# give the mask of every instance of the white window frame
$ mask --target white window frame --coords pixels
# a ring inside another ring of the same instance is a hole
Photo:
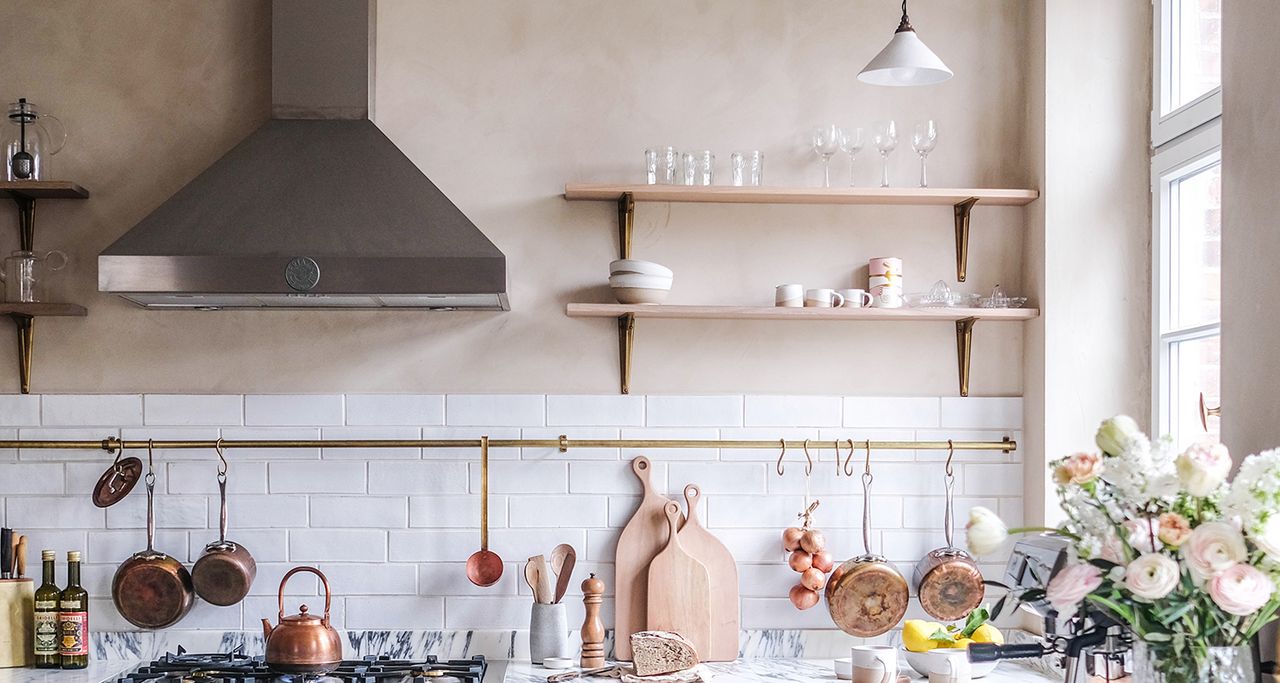
[[[1174,98],[1177,80],[1175,72],[1178,66],[1170,57],[1171,46],[1175,44],[1174,37],[1178,30],[1179,14],[1173,10],[1176,0],[1153,0],[1154,8],[1153,95],[1153,105],[1151,113],[1151,127],[1152,147],[1157,148],[1220,116],[1222,109],[1222,95],[1220,86],[1162,116],[1163,106]]]

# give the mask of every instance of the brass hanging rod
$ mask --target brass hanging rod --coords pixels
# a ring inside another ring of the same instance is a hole
[[[113,454],[116,450],[157,449],[193,450],[221,448],[225,449],[351,448],[480,448],[481,439],[323,439],[301,440],[227,439],[177,440],[125,440],[109,437],[101,440],[0,440],[0,449],[39,449],[102,450]],[[771,440],[693,439],[572,439],[562,436],[558,439],[489,439],[490,448],[556,448],[562,453],[574,448],[617,448],[640,449],[708,448],[779,450],[785,442],[785,449],[849,449],[850,440]],[[878,450],[991,450],[1005,452],[1016,450],[1018,442],[1006,437],[1001,441],[852,441],[858,448]]]

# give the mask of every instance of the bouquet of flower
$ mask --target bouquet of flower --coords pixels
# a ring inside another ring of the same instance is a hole
[[[1154,673],[1170,682],[1210,680],[1217,648],[1241,648],[1265,625],[1275,619],[1280,600],[1275,581],[1280,580],[1280,448],[1246,458],[1232,483],[1226,481],[1233,464],[1225,445],[1202,441],[1177,454],[1169,438],[1152,442],[1130,417],[1118,416],[1103,423],[1095,436],[1100,453],[1077,453],[1050,463],[1058,497],[1067,519],[1058,529],[1029,528],[1008,529],[990,509],[973,508],[967,528],[969,549],[977,555],[993,553],[1012,532],[1052,531],[1069,539],[1077,556],[1052,579],[1043,595],[1061,614],[1075,614],[1086,600],[1126,624],[1144,646]]]

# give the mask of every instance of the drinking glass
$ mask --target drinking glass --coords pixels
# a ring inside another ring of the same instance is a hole
[[[863,148],[865,144],[864,131],[861,127],[843,129],[840,141],[840,149],[848,154],[850,162],[850,187],[855,186],[855,166],[856,156]]]
[[[873,138],[873,142],[881,156],[882,162],[881,187],[889,187],[888,159],[890,154],[896,149],[897,141],[896,123],[892,120],[876,123]]]
[[[687,152],[681,154],[681,163],[680,184],[685,185],[694,185],[696,173],[697,163],[693,153]]]
[[[645,149],[647,184],[677,184],[679,179],[680,161],[680,155],[674,147],[668,146]]]
[[[763,163],[763,153],[757,150],[734,152],[731,156],[731,185],[736,186],[758,186],[762,185]]]
[[[831,124],[815,128],[811,137],[812,146],[814,150],[822,159],[824,166],[824,187],[831,188],[829,159],[840,149],[841,128]]]
[[[706,186],[712,185],[714,181],[714,170],[715,156],[710,150],[701,150],[685,153],[685,184],[689,185]]]
[[[926,120],[915,124],[912,137],[912,146],[920,158],[920,179],[919,183],[922,188],[928,187],[926,169],[927,156],[935,148],[937,132],[934,120]]]
[[[653,185],[658,183],[659,156],[657,149],[645,149],[646,184]]]

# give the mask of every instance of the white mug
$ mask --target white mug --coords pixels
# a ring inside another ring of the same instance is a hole
[[[881,276],[871,276],[869,280],[869,291],[872,297],[872,306],[879,308],[898,308],[903,306],[903,290],[900,278],[895,280]]]
[[[928,664],[928,682],[933,683],[972,683],[972,669],[967,649],[935,649],[926,653]]]
[[[844,297],[833,289],[827,288],[821,288],[817,289],[810,289],[805,292],[804,301],[804,307],[810,307],[827,308],[843,306],[845,301]]]
[[[872,305],[874,301],[874,296],[862,289],[841,289],[836,291],[845,299],[842,305],[843,308],[864,308]]]
[[[852,675],[851,680],[855,683],[896,683],[898,676],[898,655],[897,648],[889,646],[854,646],[851,650]]]
[[[775,301],[775,306],[782,307],[803,307],[805,291],[803,284],[784,284],[776,286]]]

